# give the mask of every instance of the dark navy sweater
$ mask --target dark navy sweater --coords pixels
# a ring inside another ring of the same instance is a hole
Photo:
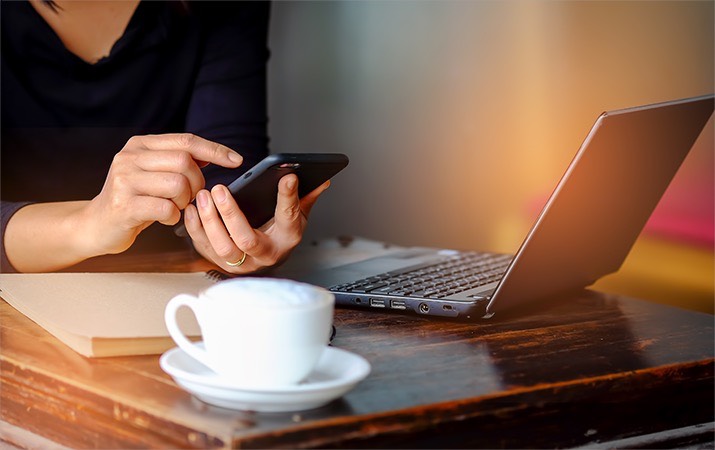
[[[204,169],[208,187],[218,183],[228,183],[268,153],[266,90],[267,40],[269,4],[265,2],[140,2],[123,35],[116,43],[108,56],[93,64],[88,64],[67,50],[54,32],[27,1],[4,1],[0,3],[1,34],[1,83],[0,202],[1,210],[0,271],[13,271],[2,246],[6,226],[12,214],[27,203],[91,199],[100,192],[113,157],[132,135],[177,132],[190,132],[232,148],[244,156],[244,165],[236,171],[210,166]],[[170,228],[156,224],[143,232],[131,250],[160,249],[186,244],[171,234]]]

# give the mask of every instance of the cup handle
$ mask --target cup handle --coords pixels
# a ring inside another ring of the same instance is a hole
[[[207,352],[203,349],[199,347],[189,340],[180,329],[176,321],[176,315],[179,308],[183,306],[188,306],[196,315],[196,312],[193,307],[193,304],[198,298],[187,294],[179,294],[170,300],[166,306],[164,316],[166,325],[170,335],[179,347],[186,353],[209,368],[211,368],[211,363]]]

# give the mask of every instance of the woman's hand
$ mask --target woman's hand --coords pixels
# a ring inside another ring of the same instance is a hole
[[[180,217],[180,210],[186,207],[204,185],[204,179],[199,167],[211,162],[232,169],[242,164],[242,157],[226,147],[189,134],[166,134],[132,137],[115,157],[101,192],[93,200],[81,201],[32,204],[19,209],[8,221],[4,242],[6,253],[15,269],[22,272],[44,272],[57,270],[99,255],[122,252],[131,246],[138,234],[155,221],[170,225],[177,223]]]
[[[277,203],[274,218],[259,229],[253,229],[226,187],[222,185],[215,186],[211,192],[204,190],[199,191],[196,197],[196,206],[191,204],[186,207],[184,215],[185,225],[197,251],[227,272],[239,274],[254,272],[280,264],[298,244],[301,240],[310,210],[321,193],[329,187],[329,180],[302,199],[298,198],[298,178],[292,174],[285,176],[279,181]]]
[[[131,246],[138,234],[155,221],[168,225],[175,225],[180,219],[180,213],[195,197],[205,182],[199,167],[211,163],[230,168],[238,167],[244,161],[239,154],[226,147],[191,134],[165,134],[132,137],[114,158],[101,193],[90,201],[85,211],[85,218],[88,225],[86,242],[92,246],[88,251],[97,255],[122,252]]]

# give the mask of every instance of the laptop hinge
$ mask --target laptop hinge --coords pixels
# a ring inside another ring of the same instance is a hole
[[[495,313],[488,311],[488,305],[490,301],[490,297],[485,296],[481,298],[474,298],[477,296],[472,296],[476,301],[476,306],[478,309],[478,315],[483,319],[490,319]]]

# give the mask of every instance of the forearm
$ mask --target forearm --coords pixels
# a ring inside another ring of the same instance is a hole
[[[85,220],[87,201],[75,201],[76,202],[40,203],[26,206],[17,211],[8,222],[4,237],[4,244],[7,257],[15,269],[21,272],[46,272],[58,270],[80,262],[97,254],[93,247],[90,236],[86,229]]]

